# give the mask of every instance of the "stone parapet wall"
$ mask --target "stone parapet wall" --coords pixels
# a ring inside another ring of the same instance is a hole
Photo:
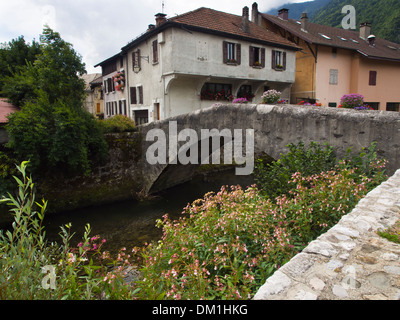
[[[377,230],[384,230],[395,224],[400,218],[400,169],[395,174],[386,181],[366,195],[350,213],[342,217],[338,224],[312,242],[300,253],[274,273],[258,291],[254,297],[255,300],[348,300],[400,300],[400,245],[389,241],[377,235]]]

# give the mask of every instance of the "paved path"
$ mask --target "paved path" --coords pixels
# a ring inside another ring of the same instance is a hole
[[[392,177],[371,192],[354,208],[352,212],[342,218],[339,223],[317,239],[309,244],[305,249],[272,275],[255,295],[254,300],[325,300],[400,300],[400,245],[389,241],[379,236],[376,231],[387,229],[400,219],[400,169]]]

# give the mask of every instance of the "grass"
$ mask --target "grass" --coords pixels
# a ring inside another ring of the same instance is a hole
[[[378,231],[378,233],[381,237],[385,238],[390,241],[395,243],[399,243],[400,245],[400,220],[398,220],[392,227],[384,231]]]

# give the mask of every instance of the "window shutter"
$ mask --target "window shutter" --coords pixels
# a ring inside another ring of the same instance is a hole
[[[242,64],[241,63],[241,44],[236,44],[236,60],[238,65]]]
[[[254,56],[255,48],[251,46],[249,48],[249,65],[252,66],[254,65]]]
[[[376,84],[377,75],[377,71],[370,71],[369,74],[369,85],[371,86],[375,86]]]
[[[265,65],[265,48],[261,48],[260,52],[261,56],[260,58],[261,60],[261,65],[264,69]]]
[[[104,84],[104,92],[107,93],[108,93],[107,88],[107,82],[105,79]]]
[[[158,61],[158,42],[156,39],[155,42],[154,40],[152,44],[153,46],[153,63],[159,62]]]
[[[113,83],[112,78],[108,78],[107,80],[107,84],[108,90],[107,92],[111,92],[115,91],[113,89]]]
[[[223,63],[227,63],[228,58],[227,55],[227,49],[228,43],[225,41],[223,41]]]
[[[132,67],[133,69],[131,70],[134,70],[135,64],[135,57],[136,53],[134,52],[132,52]]]
[[[138,87],[139,93],[139,104],[143,104],[143,87],[141,86]]]
[[[132,104],[137,104],[137,98],[136,91],[136,87],[130,87],[131,103]]]
[[[283,70],[286,70],[286,52],[283,52],[282,55],[282,60]]]
[[[271,67],[274,68],[276,67],[276,51],[274,50],[272,50],[272,56]]]

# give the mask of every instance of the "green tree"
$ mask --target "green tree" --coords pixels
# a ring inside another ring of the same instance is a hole
[[[14,150],[17,160],[30,160],[31,168],[33,173],[49,174],[60,173],[71,175],[88,173],[95,163],[103,160],[107,153],[107,145],[100,128],[95,118],[83,109],[84,83],[77,75],[85,73],[85,66],[79,54],[75,52],[71,44],[64,41],[57,32],[46,26],[40,38],[41,53],[33,64],[29,64],[9,81],[8,88],[14,85],[25,98],[20,101],[21,111],[10,115],[7,128],[10,138],[9,147]]]
[[[21,36],[15,39],[14,39],[9,42],[4,44],[2,48],[0,48],[0,91],[2,91],[2,87],[7,77],[11,77],[23,69],[27,64],[32,63],[36,60],[36,56],[40,54],[41,52],[40,44],[34,40],[33,40],[31,44],[25,42],[24,36]]]

